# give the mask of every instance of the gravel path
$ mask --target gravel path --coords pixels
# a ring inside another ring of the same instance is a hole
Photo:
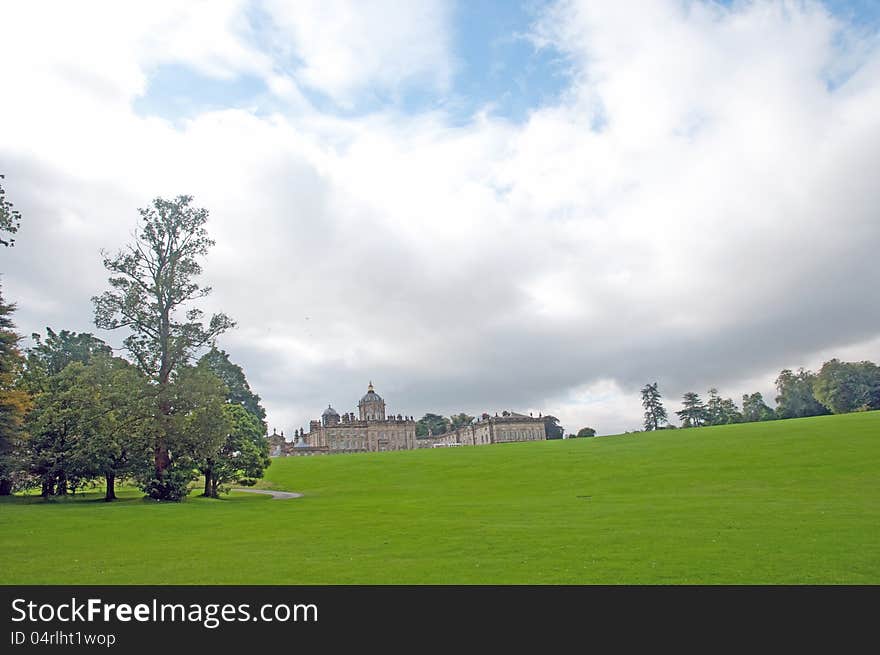
[[[277,491],[245,488],[234,488],[231,490],[236,491],[265,494],[271,495],[275,499],[292,499],[302,497],[304,494],[293,492]]]

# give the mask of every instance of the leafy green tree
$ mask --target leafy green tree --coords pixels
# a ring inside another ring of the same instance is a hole
[[[562,439],[564,434],[564,428],[559,423],[559,419],[551,415],[547,415],[543,417],[545,428],[546,439]]]
[[[14,205],[6,197],[6,192],[2,185],[0,185],[0,245],[7,247],[13,247],[16,239],[8,237],[3,238],[2,233],[13,234],[17,233],[20,226],[21,217],[20,212],[14,209]],[[4,175],[0,174],[0,179],[5,179]]]
[[[590,427],[584,427],[578,431],[576,437],[594,437],[596,434],[596,430]]]
[[[223,382],[227,388],[227,402],[241,406],[256,417],[263,426],[263,434],[267,433],[266,416],[266,411],[261,404],[261,397],[252,391],[241,367],[231,362],[228,355],[225,351],[213,347],[198,361],[207,365]]]
[[[150,469],[150,429],[153,421],[156,389],[138,369],[123,359],[98,354],[85,364],[74,380],[72,407],[78,407],[81,436],[73,453],[74,465],[87,477],[103,477],[105,481],[105,501],[116,500],[116,482],[127,476],[134,476]]]
[[[31,335],[35,345],[28,349],[22,384],[37,399],[34,411],[28,418],[28,429],[32,436],[29,451],[29,472],[40,480],[42,496],[63,495],[87,481],[87,474],[76,466],[73,454],[78,445],[85,419],[82,413],[91,413],[91,407],[97,400],[88,394],[88,383],[79,379],[86,365],[95,357],[110,358],[112,351],[103,341],[88,333],[77,333],[63,330],[58,334],[48,327],[45,341],[37,332]],[[62,375],[73,363],[79,365],[72,374]]]
[[[855,362],[843,362],[833,359],[824,363],[814,381],[813,390],[816,400],[836,414],[867,410],[880,409],[880,367],[869,361]]]
[[[162,431],[161,436],[174,458],[174,466],[167,469],[163,478],[157,478],[153,469],[145,471],[139,479],[142,488],[151,498],[178,501],[189,493],[189,484],[195,479],[202,464],[221,448],[229,428],[225,412],[227,388],[205,363],[195,366],[178,366],[174,373],[172,382],[158,391],[165,396],[159,399],[170,409],[168,414],[159,416]]]
[[[682,422],[682,427],[697,427],[705,425],[707,418],[707,409],[697,393],[693,392],[688,392],[684,394],[682,403],[683,409],[675,412]]]
[[[475,417],[465,414],[463,412],[449,417],[449,423],[452,429],[456,429],[462,427],[468,426],[473,422]]]
[[[771,420],[775,418],[775,411],[765,403],[762,395],[759,391],[751,394],[744,394],[742,401],[742,414],[744,422],[753,422]]]
[[[451,424],[448,419],[441,415],[430,413],[426,413],[422,418],[417,421],[416,426],[416,436],[421,437],[434,436],[444,434],[450,430]]]
[[[816,374],[801,367],[796,374],[788,369],[782,370],[776,380],[777,395],[776,400],[777,407],[776,412],[778,417],[783,419],[823,415],[829,413],[827,408],[815,398],[813,389],[816,379]]]
[[[206,458],[202,471],[205,478],[204,496],[217,498],[221,484],[238,481],[243,478],[253,478],[262,477],[264,470],[270,465],[269,444],[261,421],[239,404],[227,404],[222,408],[227,426],[226,438],[219,449]]]
[[[31,337],[35,345],[27,350],[26,382],[39,390],[40,381],[61,371],[72,362],[88,363],[94,355],[112,356],[112,349],[102,340],[89,333],[79,333],[62,330],[59,334],[47,327],[47,335],[45,341],[39,333],[33,333]]]
[[[23,366],[24,358],[18,346],[20,338],[10,317],[15,309],[15,304],[6,304],[0,291],[0,495],[10,495],[17,481],[24,477],[25,441],[24,421],[32,403],[31,396],[19,384]]]
[[[90,469],[82,466],[83,458],[76,455],[87,425],[84,414],[97,399],[92,389],[83,385],[85,364],[74,361],[57,373],[43,380],[40,392],[36,397],[35,404],[27,419],[27,428],[31,436],[30,447],[30,473],[38,477],[41,487],[41,495],[45,498],[54,495],[63,496],[85,484],[90,478]]]
[[[739,409],[731,398],[724,399],[719,396],[717,389],[713,388],[709,390],[709,398],[706,404],[706,424],[711,425],[721,425],[733,423],[737,423],[742,421],[742,415]]]
[[[644,420],[645,430],[657,430],[668,421],[667,413],[661,401],[662,396],[659,391],[657,381],[646,385],[641,391],[643,408],[645,409]]]
[[[204,227],[208,217],[207,209],[192,207],[192,196],[179,196],[172,201],[155,198],[151,207],[140,209],[141,221],[134,242],[114,256],[104,255],[104,265],[110,272],[110,290],[94,298],[96,326],[106,330],[127,329],[130,333],[124,340],[124,345],[139,367],[159,388],[153,448],[154,480],[147,485],[150,495],[158,499],[182,498],[186,491],[179,486],[188,478],[185,466],[180,475],[167,473],[174,463],[174,454],[166,439],[172,433],[171,418],[176,411],[171,402],[174,392],[170,390],[176,369],[187,365],[199,349],[214,342],[218,335],[235,325],[224,313],[214,314],[206,324],[203,320],[203,312],[193,304],[210,293],[210,287],[201,288],[195,280],[202,271],[198,259],[206,255],[213,243]]]
[[[731,397],[722,400],[721,413],[723,424],[741,423],[743,419],[742,413]]]

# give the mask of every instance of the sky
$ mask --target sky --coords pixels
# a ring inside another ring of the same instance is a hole
[[[207,2],[7,2],[0,23],[0,169],[7,194],[24,217],[15,248],[0,252],[3,296],[18,305],[14,320],[23,336],[50,328],[94,332],[118,348],[126,334],[95,330],[91,298],[108,288],[100,251],[114,252],[132,241],[139,213],[154,198],[189,194],[211,213],[207,229],[216,243],[205,261],[203,282],[214,288],[202,309],[227,312],[238,324],[217,342],[244,371],[267,410],[269,426],[290,435],[332,403],[339,412],[352,411],[371,380],[394,414],[515,411],[554,414],[571,433],[586,425],[608,434],[641,427],[640,387],[656,380],[672,416],[684,391],[717,388],[725,397],[760,391],[772,405],[775,377],[782,368],[817,368],[828,358],[880,361],[880,275],[880,4],[871,0],[799,1],[604,0],[467,2],[214,0]]]

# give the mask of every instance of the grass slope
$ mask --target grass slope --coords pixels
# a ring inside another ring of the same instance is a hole
[[[192,497],[180,504],[150,503],[129,492],[126,500],[108,505],[97,500],[100,494],[55,503],[20,497],[0,501],[0,583],[167,584],[494,583],[880,583],[880,412],[602,438],[376,454],[275,459],[266,476],[273,488],[305,492],[305,498],[284,501],[242,492],[219,501]]]

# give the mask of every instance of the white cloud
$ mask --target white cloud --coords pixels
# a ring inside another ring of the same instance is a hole
[[[20,14],[0,26],[0,67],[17,100],[1,104],[0,154],[9,192],[25,218],[15,251],[1,253],[5,295],[19,302],[18,323],[24,333],[45,327],[91,330],[90,297],[106,286],[98,251],[128,242],[137,212],[152,196],[191,193],[211,211],[210,231],[217,241],[205,273],[215,290],[209,304],[229,312],[241,326],[222,343],[242,365],[269,408],[271,422],[291,431],[332,400],[340,411],[353,405],[370,376],[398,412],[515,409],[555,413],[571,431],[588,424],[607,432],[639,425],[638,387],[658,379],[671,411],[682,391],[716,386],[727,395],[766,389],[778,369],[849,344],[870,358],[879,320],[873,257],[880,242],[876,172],[880,166],[880,56],[870,40],[847,31],[816,4],[766,3],[722,7],[669,3],[561,3],[545,16],[538,34],[570,57],[572,84],[563,100],[517,125],[483,115],[456,127],[440,111],[411,116],[391,107],[352,119],[320,114],[302,101],[298,84],[311,84],[342,105],[373,89],[392,94],[417,77],[441,93],[452,79],[448,14],[433,4],[399,5],[392,22],[381,5],[358,4],[330,22],[317,5],[301,5],[296,17],[268,3],[263,8],[290,42],[282,52],[256,40],[249,7],[241,3],[121,10],[113,3],[89,16],[79,7],[43,28],[45,9]],[[254,73],[297,104],[295,113],[264,115],[238,109],[201,113],[175,127],[161,119],[137,116],[130,105],[159,63],[181,63],[218,78]],[[853,75],[829,92],[826,73],[843,68]]]
[[[452,8],[449,3],[436,0],[421,2],[401,2],[394,0],[351,1],[347,0],[301,0],[291,3],[280,0],[268,0],[261,5],[269,15],[275,28],[273,47],[286,58],[292,59],[296,77],[303,84],[327,95],[342,106],[351,107],[359,97],[375,100],[389,94],[399,94],[405,85],[417,81],[435,90],[444,91],[449,87],[453,70],[450,27]]]

